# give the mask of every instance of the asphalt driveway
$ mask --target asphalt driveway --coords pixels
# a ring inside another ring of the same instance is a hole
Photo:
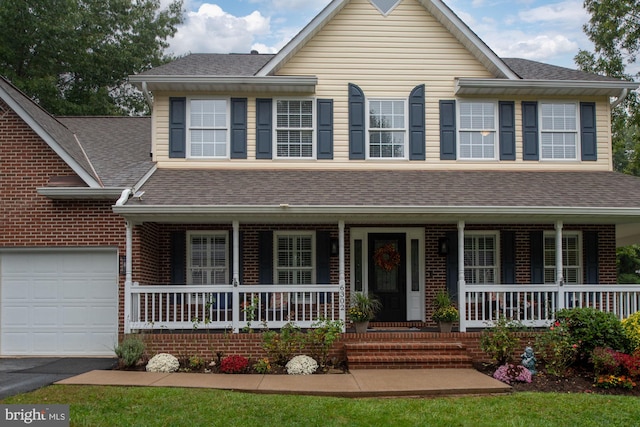
[[[30,358],[0,358],[0,400],[13,395],[35,390],[61,380],[94,370],[108,370],[114,368],[117,364],[117,358],[85,358],[63,357],[52,357]]]

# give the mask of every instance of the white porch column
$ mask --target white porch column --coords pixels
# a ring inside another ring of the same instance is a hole
[[[563,226],[563,221],[556,221],[555,226],[555,241],[556,263],[556,284],[558,288],[558,309],[562,309],[565,308],[565,299],[563,287],[564,282],[563,273],[563,232],[562,234]]]
[[[124,333],[126,334],[131,333],[130,323],[131,307],[132,303],[131,298],[132,274],[132,232],[133,226],[130,221],[126,221],[125,224],[126,228],[125,265],[125,282],[124,305]]]
[[[464,267],[464,241],[465,237],[464,233],[465,229],[465,221],[458,221],[458,300],[458,306],[460,315],[459,328],[459,332],[466,332],[466,285]]]
[[[343,332],[346,332],[346,296],[345,263],[345,224],[344,220],[340,220],[338,224],[339,232],[339,317],[343,324]]]
[[[233,287],[232,298],[232,329],[233,333],[237,333],[239,331],[240,317],[240,296],[238,285],[239,285],[240,271],[240,252],[239,245],[240,247],[239,238],[240,235],[239,230],[239,221],[232,221],[233,245],[232,252],[233,250],[232,283]]]

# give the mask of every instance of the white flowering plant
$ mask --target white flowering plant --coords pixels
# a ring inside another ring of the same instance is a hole
[[[178,359],[170,354],[166,353],[161,353],[154,356],[148,363],[146,367],[146,371],[151,372],[158,372],[167,373],[176,372],[179,368],[180,365]]]
[[[288,374],[293,375],[306,375],[313,374],[317,370],[318,366],[317,362],[312,358],[308,356],[302,355],[293,357],[285,366]]]

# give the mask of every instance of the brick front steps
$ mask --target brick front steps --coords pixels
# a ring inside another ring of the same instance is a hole
[[[472,358],[467,352],[466,348],[461,342],[420,342],[416,341],[398,342],[384,342],[345,342],[344,346],[349,369],[404,369],[469,368],[473,367]]]

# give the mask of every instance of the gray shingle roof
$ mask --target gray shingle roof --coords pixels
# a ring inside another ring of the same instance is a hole
[[[142,187],[145,193],[143,201],[130,200],[127,205],[192,206],[277,206],[284,203],[293,206],[362,206],[372,207],[395,206],[444,207],[459,206],[504,207],[567,207],[640,208],[640,178],[612,172],[574,172],[458,171],[293,170],[190,170],[160,169]],[[626,191],[615,191],[622,187]]]
[[[524,59],[518,58],[501,58],[510,68],[523,79],[528,80],[570,80],[593,81],[621,81],[617,79],[567,68]]]
[[[146,71],[140,75],[169,76],[253,76],[275,55],[263,54],[190,54],[169,63]]]
[[[68,129],[60,122],[33,101],[4,78],[0,76],[0,87],[25,111],[27,115],[49,135],[79,166],[88,174],[95,179],[99,180],[92,170],[89,162],[75,138],[73,132]]]
[[[76,134],[102,181],[106,187],[129,187],[135,185],[153,166],[150,156],[151,144],[151,119],[147,117],[58,117],[59,121],[65,125]]]
[[[140,75],[169,76],[253,76],[270,60],[276,55],[269,54],[204,54],[191,54],[172,62],[141,73]],[[519,58],[502,58],[506,65],[524,80],[570,80],[593,81],[620,81],[617,79],[567,68]]]

